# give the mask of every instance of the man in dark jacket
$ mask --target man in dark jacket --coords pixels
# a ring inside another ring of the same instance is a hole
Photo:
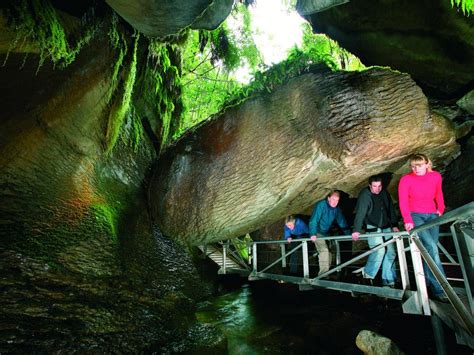
[[[340,197],[339,191],[334,190],[324,199],[317,202],[313,210],[309,225],[309,230],[311,239],[314,243],[319,254],[319,271],[318,275],[321,275],[329,270],[331,263],[331,254],[329,250],[328,245],[325,240],[318,240],[316,236],[327,236],[330,229],[334,221],[336,221],[340,228],[344,230],[345,233],[350,234],[350,230],[348,229],[348,225],[338,205]]]
[[[356,211],[352,236],[353,240],[358,240],[364,223],[366,226],[366,232],[382,233],[385,232],[398,232],[399,230],[397,226],[398,222],[390,195],[387,191],[382,189],[382,180],[381,176],[378,175],[369,177],[369,186],[362,189],[357,200]],[[392,243],[380,249],[369,255],[366,265],[362,270],[362,276],[372,282],[381,266],[382,266],[382,286],[394,287],[396,276],[395,266],[396,252],[394,244]],[[393,237],[389,236],[380,236],[378,237],[369,237],[368,242],[370,249],[374,248]]]

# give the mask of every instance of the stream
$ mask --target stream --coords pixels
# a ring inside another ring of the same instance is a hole
[[[211,324],[217,327],[226,335],[228,354],[362,354],[355,344],[356,335],[363,329],[372,330],[391,339],[407,354],[431,354],[436,353],[429,317],[402,314],[400,301],[385,300],[372,296],[353,297],[349,294],[325,290],[299,291],[295,285],[262,281],[224,287],[220,295],[208,301],[200,303],[196,315],[200,322]]]

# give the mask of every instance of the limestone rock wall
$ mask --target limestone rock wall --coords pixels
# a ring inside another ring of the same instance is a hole
[[[105,30],[82,50],[73,63],[65,69],[54,68],[48,60],[39,68],[37,51],[30,52],[25,48],[11,53],[0,70],[0,98],[2,105],[0,121],[0,290],[2,294],[0,305],[0,352],[28,353],[61,352],[136,352],[151,349],[155,351],[179,338],[186,339],[188,329],[194,325],[194,301],[208,293],[207,286],[200,281],[189,254],[154,228],[149,218],[144,183],[149,168],[156,156],[152,143],[143,131],[139,131],[139,144],[135,146],[136,132],[132,114],[126,115],[119,139],[111,153],[106,152],[106,133],[111,105],[113,72],[119,51],[113,51]],[[154,110],[142,103],[134,112],[141,116],[140,107],[148,114]],[[139,59],[139,69],[146,65],[145,55]]]
[[[401,174],[407,172],[406,158],[414,152],[422,150],[438,161],[448,162],[458,150],[453,125],[443,117],[430,113],[426,98],[418,86],[406,75],[382,69],[373,69],[363,72],[312,72],[294,79],[267,95],[250,99],[238,107],[231,108],[216,119],[204,125],[181,140],[160,158],[149,191],[152,216],[166,235],[172,235],[192,245],[239,236],[280,219],[286,215],[304,210],[335,187],[355,196],[371,174],[394,171],[393,186]]]

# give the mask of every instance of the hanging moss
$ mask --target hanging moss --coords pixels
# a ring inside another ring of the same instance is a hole
[[[17,47],[22,47],[18,44],[30,41],[34,43],[38,46],[40,54],[39,59],[38,70],[48,58],[62,69],[72,63],[83,46],[89,43],[99,28],[98,22],[93,23],[87,20],[90,18],[86,15],[80,23],[81,27],[78,32],[82,34],[76,39],[69,38],[66,32],[62,21],[58,13],[48,0],[21,0],[10,2],[7,8],[8,19],[11,25],[15,28],[16,36],[10,47],[10,50]]]
[[[128,50],[127,42],[124,36],[123,32],[119,32],[118,27],[118,17],[114,13],[112,17],[111,24],[110,28],[108,32],[109,37],[109,41],[112,47],[118,51],[118,57],[114,64],[112,75],[111,85],[109,90],[108,101],[110,101],[117,88],[119,82],[119,78],[120,70],[122,67],[125,56]]]
[[[165,147],[169,142],[174,133],[179,127],[181,100],[181,68],[175,64],[180,60],[178,53],[179,49],[177,45],[165,44],[152,39],[148,48],[149,52],[147,70],[145,74],[153,79],[155,92],[153,93],[156,98],[156,111],[161,121],[161,130],[160,134],[161,140],[161,148]],[[179,58],[171,58],[174,56]]]
[[[136,32],[134,36],[135,38],[133,51],[127,74],[123,84],[122,94],[115,102],[111,108],[109,115],[106,136],[106,153],[110,154],[117,141],[124,122],[125,116],[130,110],[130,106],[134,84],[135,84],[137,67],[137,49],[140,35]],[[119,59],[120,61],[124,59]],[[116,70],[114,66],[114,71]]]

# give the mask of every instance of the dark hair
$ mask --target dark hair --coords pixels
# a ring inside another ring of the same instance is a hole
[[[370,186],[372,183],[373,182],[382,182],[382,180],[383,180],[381,175],[372,175],[374,176],[370,176],[368,180]]]
[[[294,215],[291,215],[287,216],[285,220],[285,224],[287,224],[289,222],[295,222],[296,220],[295,216]]]

